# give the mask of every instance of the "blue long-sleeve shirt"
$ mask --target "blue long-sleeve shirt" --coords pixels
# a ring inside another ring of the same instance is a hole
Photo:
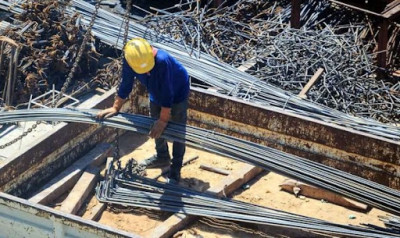
[[[158,50],[155,59],[155,67],[147,74],[137,74],[129,65],[125,59],[123,60],[122,79],[118,94],[122,99],[126,99],[129,95],[133,87],[134,79],[137,78],[141,83],[145,85],[149,93],[152,102],[163,107],[172,107],[172,105],[183,101],[188,98],[190,87],[188,74],[185,68],[174,58],[169,54],[162,50]]]

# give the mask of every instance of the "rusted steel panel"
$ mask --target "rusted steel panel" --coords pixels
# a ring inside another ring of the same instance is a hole
[[[290,113],[281,110],[277,110],[260,106],[255,106],[247,103],[210,93],[203,90],[192,90],[190,100],[190,108],[197,111],[207,113],[231,120],[254,126],[282,134],[308,141],[312,144],[316,143],[337,149],[375,159],[400,166],[400,143],[398,142],[370,135],[347,128],[303,117]]]
[[[379,52],[377,56],[378,66],[384,68],[387,66],[387,51],[389,36],[388,32],[389,24],[389,20],[387,19],[381,19],[380,28],[378,38],[378,52]]]
[[[0,193],[0,226],[1,232],[0,236],[13,237],[80,237],[95,238],[108,237],[112,238],[135,237],[139,237],[137,235],[106,226],[92,221],[85,220],[80,217],[60,212],[54,209],[30,202],[4,193]]]
[[[192,89],[189,106],[189,124],[219,132],[268,146],[340,169],[385,185],[393,188],[400,189],[400,143],[353,130],[303,117],[279,110],[252,105],[241,101],[214,94],[200,89]],[[142,86],[137,86],[131,100],[134,112],[141,114],[148,115],[148,99],[145,91]]]
[[[5,185],[2,186],[2,190],[13,195],[25,198],[30,197],[31,193],[37,191],[38,186],[48,181],[48,178],[50,178],[57,174],[72,164],[77,159],[81,157],[90,149],[96,146],[100,142],[111,142],[115,136],[115,130],[110,128],[98,128],[97,126],[93,126],[78,135],[74,135],[74,137],[64,138],[67,142],[63,145],[59,147],[53,147],[54,152],[53,153],[32,165],[29,169],[23,171],[23,173],[13,179],[8,181]],[[22,170],[17,168],[11,172],[21,171]],[[36,147],[31,150],[36,151]]]
[[[98,129],[96,125],[69,123],[56,130],[51,132],[44,138],[36,144],[3,166],[0,170],[0,190],[11,194],[20,196],[25,193],[28,192],[49,176],[55,173],[64,167],[69,165],[80,156],[95,146],[97,142],[103,141],[116,131],[115,130],[102,128]],[[105,108],[112,104],[113,100],[113,92],[108,92],[93,103],[94,108]]]

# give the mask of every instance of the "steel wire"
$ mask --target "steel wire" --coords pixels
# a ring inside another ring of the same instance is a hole
[[[315,162],[271,148],[204,129],[181,125],[173,123],[169,123],[162,137],[170,140],[184,142],[193,147],[202,149],[261,167],[284,175],[293,178],[318,186],[370,205],[390,212],[396,214],[400,214],[400,191],[395,190],[379,184]],[[102,121],[96,119],[97,110],[57,109],[38,109],[36,110],[21,110],[0,113],[0,123],[7,123],[11,122],[39,120],[46,121],[64,121],[97,124],[137,132],[143,134],[148,134],[153,123],[154,119],[143,116],[127,114],[119,114],[118,116]]]
[[[301,99],[295,95],[291,94],[269,84],[255,77],[243,72],[225,63],[220,62],[213,57],[204,53],[200,52],[196,55],[190,55],[186,50],[182,41],[176,41],[167,36],[158,34],[143,26],[135,22],[130,22],[129,35],[130,38],[137,36],[143,37],[150,41],[155,47],[166,50],[179,60],[187,69],[191,76],[218,89],[218,93],[241,99],[257,105],[261,105],[278,109],[326,122],[333,123],[337,125],[396,141],[400,141],[400,129],[396,126],[385,124],[369,119],[355,117],[316,103],[306,100]],[[122,17],[101,9],[100,10],[92,31],[97,38],[113,47],[120,34],[119,27],[123,21]],[[78,12],[82,15],[82,23],[87,25],[94,10],[94,6],[81,0],[71,0],[71,7],[67,8],[67,12],[72,15]],[[5,6],[11,5],[3,0],[0,0],[0,8],[7,10]],[[18,13],[18,4],[11,10]],[[122,49],[122,43],[120,42],[116,47]],[[246,98],[240,97],[246,94]]]

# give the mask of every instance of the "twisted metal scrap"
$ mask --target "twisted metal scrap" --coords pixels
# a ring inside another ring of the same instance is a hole
[[[227,63],[237,67],[248,61],[254,61],[253,67],[247,72],[272,84],[296,94],[300,92],[311,77],[320,67],[324,69],[323,80],[313,87],[310,93],[311,100],[341,111],[361,117],[366,117],[385,122],[400,122],[399,84],[394,84],[389,81],[378,80],[375,74],[376,68],[373,64],[376,54],[367,53],[375,49],[377,44],[375,38],[377,29],[373,29],[373,19],[369,19],[366,15],[357,13],[341,8],[336,8],[326,1],[308,1],[302,6],[301,19],[304,26],[299,30],[291,29],[288,24],[290,19],[290,5],[286,2],[251,0],[242,0],[231,6],[224,7],[220,9],[203,8],[185,9],[176,7],[174,13],[156,9],[157,15],[151,14],[142,20],[142,24],[161,34],[168,35],[175,39],[182,41],[189,53],[198,56],[199,50],[208,53]],[[400,40],[399,27],[391,26],[392,37],[389,47],[390,62],[395,66],[400,50]]]
[[[249,74],[242,72],[235,68],[225,63],[218,61],[213,57],[200,51],[201,58],[197,59],[190,55],[185,51],[184,44],[180,41],[174,40],[167,36],[157,34],[150,29],[135,22],[130,22],[129,33],[129,38],[140,36],[146,38],[156,47],[167,51],[181,62],[186,68],[190,76],[199,80],[204,84],[213,86],[218,90],[217,93],[227,95],[231,97],[241,98],[256,106],[272,108],[275,110],[282,110],[302,116],[325,122],[331,123],[384,138],[398,141],[400,138],[400,129],[396,126],[380,123],[374,120],[356,117],[343,113],[320,104],[314,103],[308,100],[303,100],[292,94],[279,88],[273,86]],[[119,49],[124,48],[121,41],[116,46],[117,39],[121,36],[120,27],[123,21],[121,17],[109,12],[100,9],[98,17],[93,27],[93,34],[100,40],[106,44],[115,46]],[[71,0],[71,8],[67,8],[68,13],[72,15],[79,11],[82,15],[82,22],[87,25],[94,11],[94,6],[81,0]],[[4,1],[0,0],[0,9]],[[20,11],[16,7],[15,11]]]
[[[81,18],[78,13],[71,16],[65,14],[65,6],[57,1],[46,0],[42,1],[27,1],[21,4],[21,11],[14,16],[16,20],[10,24],[2,31],[4,35],[14,40],[22,46],[18,68],[18,76],[16,94],[16,103],[26,103],[31,94],[35,97],[49,90],[52,84],[60,85],[67,77],[72,78],[67,73],[71,73],[80,45],[84,44],[84,48],[81,62],[75,66],[77,72],[81,74],[86,74],[95,70],[94,66],[97,62],[100,54],[96,52],[94,41],[91,37],[87,38],[87,42],[83,42],[85,30],[83,32],[80,24]],[[4,71],[0,73],[0,92],[3,85],[2,80],[5,73]],[[12,7],[17,7],[8,3]]]

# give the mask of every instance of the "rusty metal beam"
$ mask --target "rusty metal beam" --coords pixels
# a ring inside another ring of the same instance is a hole
[[[137,235],[106,226],[95,222],[86,220],[74,215],[66,214],[51,208],[29,202],[25,200],[4,193],[0,193],[0,223],[1,237],[62,237],[69,238],[78,237],[95,238],[108,237],[112,238],[133,237],[139,237]]]
[[[378,52],[377,59],[379,68],[380,67],[385,68],[387,64],[387,55],[388,35],[389,20],[387,19],[382,19],[380,24],[380,28],[378,38]]]
[[[300,27],[300,20],[301,4],[301,0],[291,0],[291,20],[290,18],[291,26],[292,28],[299,29]]]
[[[17,156],[5,164],[0,169],[0,191],[6,192],[13,195],[27,197],[29,193],[34,191],[36,187],[45,182],[47,178],[64,169],[71,164],[78,158],[83,155],[92,148],[99,142],[110,140],[114,139],[115,130],[108,128],[102,128],[95,125],[90,125],[70,123],[62,126],[62,127],[49,132],[44,138],[35,138],[35,144],[28,148],[26,148]],[[105,108],[112,104],[114,92],[111,90],[100,97],[88,102],[85,107],[90,108]]]
[[[195,126],[213,130],[268,146],[340,169],[360,176],[396,189],[400,189],[400,143],[339,126],[296,115],[282,110],[273,109],[248,103],[240,100],[219,95],[209,91],[192,87],[189,106],[189,124]],[[143,87],[137,85],[134,95],[131,100],[135,113],[148,115],[148,99]]]

